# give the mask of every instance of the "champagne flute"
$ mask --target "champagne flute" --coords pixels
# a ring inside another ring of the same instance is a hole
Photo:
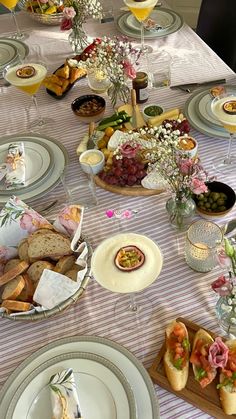
[[[36,95],[47,73],[47,69],[45,64],[41,62],[28,62],[30,63],[25,63],[7,67],[4,73],[4,77],[6,81],[15,87],[23,91],[28,94],[32,97],[32,102],[37,114],[38,118],[29,124],[29,128],[33,130],[42,128],[49,123],[53,122],[53,120],[48,118],[43,118],[40,113],[39,107],[37,102]]]
[[[142,53],[152,52],[153,48],[148,45],[145,45],[144,40],[144,21],[148,18],[151,13],[157,2],[157,0],[124,0],[124,2],[131,12],[133,14],[140,24],[141,32],[141,44],[140,49]]]
[[[229,141],[227,153],[226,155],[221,155],[214,159],[213,160],[213,164],[216,169],[225,173],[231,170],[235,170],[236,166],[236,156],[231,154],[232,148],[232,144],[233,138],[236,132],[236,95],[235,90],[231,90],[226,87],[223,93],[214,98],[211,103],[211,109],[214,116],[218,119],[225,129],[229,134]]]
[[[19,0],[0,0],[0,3],[10,10],[14,23],[16,27],[16,33],[14,33],[13,38],[16,39],[20,40],[25,39],[25,34],[20,31],[16,17],[15,7]]]

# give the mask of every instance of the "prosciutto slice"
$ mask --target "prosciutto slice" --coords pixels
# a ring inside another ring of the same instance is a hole
[[[219,367],[224,368],[226,365],[228,360],[228,356],[229,350],[220,337],[217,337],[212,345],[210,346],[209,351],[209,355],[208,360],[212,367]]]

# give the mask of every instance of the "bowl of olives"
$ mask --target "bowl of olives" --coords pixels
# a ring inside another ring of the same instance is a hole
[[[194,195],[193,198],[196,204],[197,212],[204,218],[219,218],[223,216],[229,212],[233,207],[236,201],[236,196],[234,191],[231,187],[224,183],[216,181],[206,183],[208,188],[208,192],[198,195]]]

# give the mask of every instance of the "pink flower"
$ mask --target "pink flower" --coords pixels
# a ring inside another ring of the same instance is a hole
[[[126,142],[120,146],[120,151],[124,158],[125,157],[130,158],[134,158],[136,155],[138,150],[140,149],[141,145],[139,144],[137,144],[133,146]]]
[[[205,181],[200,180],[197,178],[193,178],[191,184],[191,190],[194,194],[198,195],[199,194],[204,193],[208,191],[208,189],[204,182]]]
[[[61,23],[60,28],[62,30],[68,30],[72,28],[73,23],[71,19],[63,18]]]
[[[221,296],[227,296],[231,294],[232,286],[232,284],[226,279],[224,275],[221,275],[220,277],[211,284],[211,288],[217,293]]]
[[[130,219],[132,216],[132,211],[130,210],[124,210],[122,214],[122,218]]]
[[[180,161],[179,166],[180,171],[183,175],[187,175],[191,173],[191,168],[192,170],[193,163],[191,159],[184,159]]]
[[[23,230],[27,230],[29,233],[33,232],[38,229],[46,226],[51,224],[48,221],[36,212],[32,210],[28,209],[26,209],[20,220],[20,226]]]
[[[124,61],[123,64],[124,71],[125,75],[131,79],[134,79],[136,76],[136,71],[133,66],[129,61]]]
[[[229,350],[220,337],[216,337],[215,342],[210,346],[208,360],[211,366],[216,368],[218,367],[225,368],[226,365],[228,360],[228,356]]]
[[[107,210],[105,213],[108,218],[112,218],[114,215],[114,210]]]
[[[66,19],[70,20],[72,19],[76,16],[76,12],[74,8],[72,7],[65,7],[63,10],[63,15]]]
[[[230,257],[226,254],[224,249],[222,247],[222,249],[218,251],[216,256],[219,264],[222,268],[227,268],[225,269],[230,270],[231,266],[231,261]]]

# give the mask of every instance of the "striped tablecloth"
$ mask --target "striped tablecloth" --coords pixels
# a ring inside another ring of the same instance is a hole
[[[150,367],[163,342],[165,328],[172,319],[181,316],[193,321],[217,333],[222,333],[217,324],[215,312],[215,297],[209,286],[219,273],[217,268],[206,274],[194,272],[186,265],[183,254],[184,234],[175,232],[169,225],[165,209],[167,194],[149,197],[127,197],[113,194],[97,188],[98,206],[85,211],[83,230],[94,247],[104,238],[125,229],[148,235],[159,244],[164,256],[164,265],[160,277],[142,293],[152,303],[153,311],[152,319],[144,328],[130,329],[122,329],[116,321],[113,314],[114,306],[119,295],[109,292],[97,284],[95,280],[91,281],[82,299],[63,313],[57,315],[53,318],[35,323],[15,323],[8,320],[0,320],[1,341],[0,350],[0,386],[4,383],[15,368],[28,356],[41,347],[59,338],[76,335],[95,335],[109,338],[126,347],[142,361],[145,367]],[[176,66],[172,75],[174,83],[226,77],[228,82],[236,84],[235,74],[208,48],[186,24],[178,32],[150,42],[156,52],[161,48],[168,50],[174,59]],[[53,118],[55,122],[53,126],[47,129],[46,134],[59,140],[65,145],[69,153],[71,164],[77,164],[78,160],[75,153],[76,148],[87,129],[86,125],[79,124],[69,105],[75,98],[90,91],[85,80],[75,86],[61,102],[54,99],[42,88],[37,96],[42,113]],[[26,41],[30,50],[30,59],[44,59],[51,71],[63,63],[66,57],[71,56],[71,50],[67,40],[67,34],[60,32],[59,28],[52,28],[35,23],[20,12],[17,18],[22,29],[28,29],[28,37]],[[29,97],[13,87],[0,87],[0,136],[27,131]],[[156,393],[159,400],[161,419],[210,418],[206,414],[155,384]],[[206,168],[213,174],[211,161],[214,156],[221,152],[226,153],[227,143],[225,139],[213,138],[192,129],[191,133],[199,142],[199,153]],[[165,109],[184,106],[189,94],[180,91],[165,88],[150,91],[150,103],[155,102],[163,105]],[[112,219],[105,218],[106,209],[128,209],[137,210],[137,215],[128,221],[122,221],[121,225]],[[86,23],[86,29],[89,35],[98,36],[118,33],[113,23],[100,24]],[[1,15],[0,20],[1,36],[11,30],[10,15]],[[62,189],[59,185],[54,191],[42,198],[40,204],[45,204],[61,194]],[[221,174],[218,178],[236,188],[236,176],[226,177]],[[71,183],[79,182],[80,171],[79,166],[71,178]],[[228,216],[220,220],[221,225],[228,219],[236,216],[236,208]],[[112,109],[107,99],[106,115],[111,114]]]

